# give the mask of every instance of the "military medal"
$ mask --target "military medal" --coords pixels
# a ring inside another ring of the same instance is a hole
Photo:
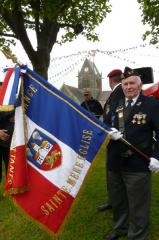
[[[132,121],[133,124],[136,123],[136,119],[134,117]]]
[[[137,114],[137,124],[139,124],[140,126],[142,118],[142,114],[138,113],[140,114]]]
[[[131,121],[134,125],[136,122],[137,114],[136,113],[133,117],[133,120]]]
[[[132,122],[135,123],[139,124],[137,125],[144,124],[146,123],[146,114],[144,114],[140,112],[139,113],[134,115],[133,118]]]
[[[145,124],[146,122],[146,114],[143,114],[143,116],[142,123]]]

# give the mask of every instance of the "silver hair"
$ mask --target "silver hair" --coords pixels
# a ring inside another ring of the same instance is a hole
[[[133,79],[134,77],[137,81],[139,85],[142,85],[142,81],[140,76],[133,76]],[[131,75],[130,77],[132,77]],[[123,80],[124,80],[124,79],[123,78]]]
[[[141,84],[142,86],[142,81],[140,76],[135,76],[140,86]]]

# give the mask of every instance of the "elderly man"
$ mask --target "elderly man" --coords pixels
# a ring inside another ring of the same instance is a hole
[[[159,108],[159,101],[149,97],[143,96],[141,91],[142,85],[141,79],[136,72],[128,68],[125,68],[122,81],[122,88],[125,96],[119,103],[114,112],[115,115],[109,114],[105,120],[107,124],[114,127],[114,134],[116,131],[116,137],[113,137],[108,146],[107,153],[107,161],[110,189],[109,188],[113,212],[114,227],[114,231],[104,239],[106,240],[111,240],[118,239],[122,236],[127,236],[128,240],[145,240],[148,233],[151,190],[151,176],[150,171],[159,171],[159,145],[159,111],[155,111]],[[150,162],[140,154],[129,149],[122,141],[117,141],[123,135],[126,140],[139,149],[150,158]],[[153,135],[155,132],[156,142],[154,148],[152,147]]]

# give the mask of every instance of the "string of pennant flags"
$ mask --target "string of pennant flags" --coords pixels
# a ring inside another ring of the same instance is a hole
[[[87,58],[91,60],[96,63],[96,59],[97,57],[101,58],[101,62],[105,60],[105,64],[107,64],[107,61],[114,59],[117,61],[123,62],[125,65],[129,65],[132,67],[143,67],[144,63],[143,62],[143,58],[148,60],[149,61],[148,65],[151,65],[152,61],[152,59],[154,60],[155,59],[157,65],[152,67],[154,73],[159,74],[158,64],[157,64],[159,56],[158,47],[151,46],[147,44],[142,44],[140,45],[122,49],[104,50],[99,49],[83,51],[79,51],[76,53],[71,54],[57,57],[52,57],[50,61],[49,76],[49,82],[53,84],[66,82],[70,80],[70,74],[74,74],[74,75],[76,79],[78,73],[80,70],[85,59]],[[0,71],[2,72],[4,68],[4,66],[0,66]],[[151,50],[147,52],[144,50],[149,50],[150,49]],[[109,58],[106,61],[105,58]]]
[[[51,58],[51,62],[53,63],[53,62],[65,59],[67,59],[67,62],[70,58],[74,57],[77,57],[81,55],[95,56],[98,53],[109,55],[111,55],[119,53],[123,53],[133,51],[133,54],[135,53],[134,51],[141,49],[146,48],[150,47],[150,45],[146,44],[142,44],[142,45],[131,47],[123,49],[109,50],[102,50],[98,49],[85,51],[79,51],[76,53],[71,54],[63,56],[55,57]],[[145,54],[145,52],[143,52],[142,55],[145,55],[151,57],[159,57],[159,55],[153,55],[149,53],[150,54]],[[159,50],[159,47],[155,47],[155,49]]]
[[[50,68],[49,73],[49,81],[53,84],[57,82],[65,82],[69,81],[70,83],[70,74],[74,72],[75,72],[77,78],[77,75],[80,70],[85,58],[90,58],[90,61],[92,58],[92,61],[96,62],[97,57],[101,58],[101,62],[105,61],[105,66],[109,60],[113,61],[112,60],[113,58],[118,61],[122,62],[126,65],[128,65],[132,67],[142,67],[145,65],[143,61],[143,59],[148,61],[147,66],[151,66],[152,60],[150,59],[155,59],[157,65],[152,67],[154,73],[159,74],[158,63],[159,54],[158,49],[150,46],[146,44],[141,45],[123,49],[109,50],[100,50],[100,49],[84,51],[79,51],[79,52],[67,55],[54,58],[51,58]],[[144,50],[149,50],[149,49],[152,50],[147,52]]]

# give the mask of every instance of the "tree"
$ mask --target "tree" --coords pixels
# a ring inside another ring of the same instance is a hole
[[[150,38],[150,43],[153,44],[157,44],[159,41],[159,13],[159,1],[157,0],[138,0],[139,5],[140,3],[140,8],[142,11],[142,21],[144,25],[148,24],[150,29],[145,32],[143,36],[144,40],[149,36]]]
[[[109,0],[34,0],[0,0],[0,48],[4,50],[10,48],[11,44],[15,44],[15,40],[19,40],[21,43],[32,64],[34,70],[45,78],[48,79],[48,70],[50,62],[50,54],[55,43],[57,43],[57,37],[60,29],[64,29],[63,34],[60,40],[61,44],[67,41],[70,41],[74,39],[81,33],[89,40],[93,41],[98,40],[98,36],[94,31],[96,26],[98,26],[110,11]],[[33,44],[30,38],[29,30],[33,30],[36,36],[37,45],[35,50]]]

